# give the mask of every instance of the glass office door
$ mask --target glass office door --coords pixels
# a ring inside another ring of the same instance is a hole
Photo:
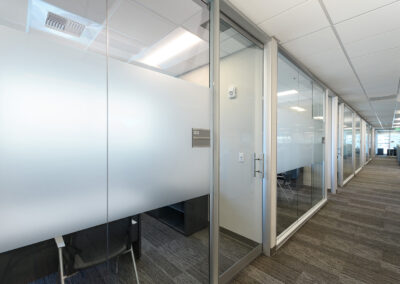
[[[362,158],[361,157],[361,146],[362,148],[361,141],[361,128],[362,130],[361,123],[361,118],[357,115],[355,115],[354,121],[355,141],[355,170],[357,170],[362,166],[361,163]]]
[[[344,107],[343,126],[343,136],[342,140],[343,146],[343,181],[346,181],[350,176],[354,174],[353,153],[353,114],[352,110],[345,105]]]
[[[255,249],[259,248],[262,241],[262,182],[263,176],[262,133],[263,57],[263,49],[240,33],[235,28],[228,20],[221,20],[220,33],[220,79],[220,175],[219,220],[220,229],[219,248],[219,269],[222,279],[228,270],[232,270],[241,260]]]

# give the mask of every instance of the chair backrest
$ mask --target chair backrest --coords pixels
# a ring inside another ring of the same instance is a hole
[[[101,225],[84,230],[71,234],[70,239],[68,246],[70,246],[78,251],[82,251],[89,247],[95,247],[100,251],[106,250],[108,241],[108,245],[113,242],[126,242],[129,238],[129,232],[131,224],[131,218],[129,217],[127,218],[121,219],[110,223]]]

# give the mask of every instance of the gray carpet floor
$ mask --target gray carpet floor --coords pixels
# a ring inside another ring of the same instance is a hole
[[[400,168],[394,158],[385,157],[381,158],[377,157],[372,161],[354,178],[343,188],[338,188],[338,194],[329,196],[329,200],[326,206],[315,215],[272,257],[260,256],[240,273],[232,283],[372,283],[376,284],[387,283],[400,283]]]

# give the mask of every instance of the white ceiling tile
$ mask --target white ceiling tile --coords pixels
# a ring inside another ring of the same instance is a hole
[[[193,1],[183,0],[134,0],[138,3],[153,11],[159,15],[163,16],[167,20],[179,25],[197,13],[202,9],[198,4]]]
[[[203,9],[193,16],[186,20],[184,24],[182,26],[190,32],[196,35],[204,40],[204,41],[209,42],[209,30],[201,25],[206,22],[209,21],[209,15],[208,11]]]
[[[163,38],[177,26],[167,21],[166,20],[138,4],[129,0],[124,0],[111,17],[109,21],[109,27],[127,36],[128,37],[140,42],[145,45],[151,45]]]
[[[256,24],[258,24],[279,14],[291,8],[307,1],[308,0],[284,0],[286,1],[278,0],[245,0],[247,1],[239,0],[228,0],[231,4],[247,16],[251,20]]]
[[[322,0],[325,5],[333,22],[336,23],[359,15],[378,8],[396,1],[392,0],[350,0],[352,1],[346,0]]]
[[[107,12],[107,1],[89,0],[70,1],[62,0],[46,0],[45,2],[49,3],[49,4],[62,9],[69,12],[91,20],[100,24],[104,23],[106,18]],[[113,3],[109,3],[110,8]]]
[[[393,30],[400,28],[400,0],[392,4],[362,15],[340,23],[335,26],[338,32],[343,43],[347,43],[357,41],[369,37],[374,36]]]
[[[12,25],[21,29],[21,30],[25,28],[26,24],[27,15],[28,7],[28,1],[24,0],[14,0],[12,1],[0,1],[0,24],[8,25]]]
[[[399,79],[400,77],[400,47],[398,48],[372,53],[365,56],[356,57],[352,59],[353,64],[368,94],[369,95],[374,96],[391,95],[396,93]]]
[[[330,26],[323,29],[287,43],[283,44],[284,48],[301,60],[303,58],[316,55],[322,52],[333,49],[340,49],[339,44]]]
[[[141,52],[145,47],[136,41],[126,37],[116,31],[109,29],[107,34],[105,30],[102,30],[100,34],[98,35],[96,39],[91,45],[89,49],[92,49],[105,55],[107,50],[109,56],[113,57],[126,62],[133,56]],[[106,49],[107,43],[107,36],[108,34],[108,50]]]
[[[382,123],[383,124],[389,123],[391,124],[393,117],[393,116],[395,109],[396,103],[395,99],[389,99],[391,100],[387,100],[373,101],[371,102],[378,116]]]
[[[316,0],[310,0],[261,23],[259,27],[265,31],[268,35],[273,36],[283,43],[306,35],[329,26],[329,23],[318,1]]]
[[[360,40],[351,42],[345,45],[346,50],[348,54],[351,58],[368,55],[368,54],[373,53],[384,50],[392,49],[400,46],[400,28],[393,30],[379,34],[375,36],[368,37]]]

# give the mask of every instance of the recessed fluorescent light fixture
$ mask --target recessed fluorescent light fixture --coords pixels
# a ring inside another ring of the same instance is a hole
[[[394,121],[399,120],[400,120],[400,118],[394,118]]]
[[[50,4],[42,0],[30,0],[30,4],[28,10],[26,31],[29,32],[31,29],[40,31],[55,35],[84,44],[84,45],[89,46],[96,38],[102,29],[103,25],[65,10],[59,7]]]
[[[394,113],[396,114],[400,114],[400,110],[398,110]]]
[[[303,112],[307,110],[306,109],[296,106],[292,106],[294,107],[289,107],[292,109],[299,112]]]
[[[293,89],[294,90],[290,90],[279,92],[278,91],[277,96],[285,96],[294,94],[298,94],[298,91]]]
[[[323,116],[317,116],[313,117],[313,119],[318,120],[323,120]]]
[[[147,65],[159,68],[162,64],[168,61],[174,57],[196,46],[204,41],[200,38],[194,34],[182,28],[178,28],[175,30],[153,46],[137,56],[132,57],[130,61],[137,61]]]

